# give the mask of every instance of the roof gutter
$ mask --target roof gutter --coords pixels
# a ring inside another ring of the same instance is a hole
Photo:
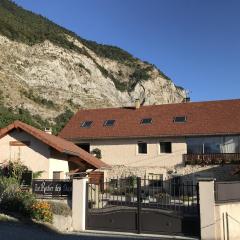
[[[78,156],[79,158],[79,154],[75,152],[74,152],[64,149],[63,152],[64,153],[69,155]]]
[[[76,141],[89,140],[96,140],[113,139],[124,139],[129,138],[133,139],[142,138],[159,138],[164,137],[162,138],[170,137],[174,137],[178,138],[183,137],[194,137],[209,136],[216,136],[233,135],[240,135],[240,131],[239,133],[208,133],[190,134],[176,135],[172,134],[164,135],[159,135],[141,136],[124,136],[116,137],[112,136],[108,137],[105,136],[101,137],[94,137],[70,138],[65,138],[66,140],[76,142]]]

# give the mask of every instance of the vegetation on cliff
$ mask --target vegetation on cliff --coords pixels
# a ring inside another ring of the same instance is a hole
[[[161,76],[166,79],[170,80],[164,73],[159,70],[152,64],[140,60],[118,47],[101,44],[81,38],[74,33],[56,24],[44,17],[23,9],[13,2],[9,0],[0,0],[0,35],[5,37],[1,37],[1,52],[3,59],[0,66],[1,75],[0,110],[0,128],[4,127],[16,120],[20,120],[40,129],[47,127],[51,127],[56,135],[64,126],[73,114],[72,110],[76,110],[80,107],[102,107],[117,106],[121,104],[131,103],[132,99],[135,95],[139,95],[138,88],[135,88],[139,82],[152,81]],[[157,85],[157,87],[147,84],[151,86],[147,90],[154,92],[155,96],[163,95],[163,89]],[[157,83],[162,83],[166,85],[172,85],[171,92],[173,96],[178,96],[174,85],[161,79]],[[37,49],[45,56],[37,58],[39,52],[29,55],[33,49]],[[49,68],[47,62],[53,58],[56,64]],[[101,85],[101,91],[110,87],[110,90],[104,95],[98,90]],[[59,93],[55,96],[61,96],[60,100],[50,97],[54,92]],[[88,83],[92,82],[90,88],[96,90],[93,95],[89,90]],[[53,44],[48,44],[36,45],[46,40],[50,41]],[[120,97],[110,101],[111,93]],[[74,83],[72,76],[76,73],[76,78]],[[57,117],[52,117],[52,113],[59,114]],[[160,98],[157,98],[156,102],[161,104]],[[64,88],[64,81],[68,87],[70,89]],[[72,73],[68,75],[62,74],[63,72]],[[57,55],[51,55],[50,50]],[[13,85],[18,79],[18,85]],[[101,80],[105,85],[103,90]],[[45,88],[52,91],[44,91]],[[117,90],[125,93],[120,94]],[[42,113],[49,112],[49,115]],[[82,44],[77,44],[77,40]],[[6,40],[6,37],[12,41]],[[58,70],[59,74],[55,74]],[[168,99],[176,99],[172,97]],[[31,109],[30,111],[25,108]],[[31,113],[32,110],[35,114]]]
[[[74,114],[71,110],[67,109],[66,109],[64,113],[62,113],[56,117],[53,121],[45,120],[39,115],[33,115],[26,109],[20,108],[14,109],[5,107],[4,105],[0,104],[0,128],[3,128],[10,124],[16,120],[19,120],[26,123],[39,129],[44,130],[44,128],[49,128],[51,127],[53,131],[53,134],[57,135],[73,115]]]
[[[148,70],[153,69],[153,65],[146,62],[144,62],[147,67],[139,67],[139,62],[140,60],[134,57],[129,53],[118,47],[101,44],[99,44],[93,41],[86,40],[78,36],[74,33],[56,24],[44,17],[23,9],[13,2],[9,0],[0,0],[0,33],[12,40],[22,42],[29,45],[33,45],[48,40],[57,45],[63,48],[83,54],[92,59],[96,64],[96,65],[105,77],[109,77],[113,82],[118,90],[123,91],[132,91],[138,81],[144,81],[148,79]],[[114,77],[113,74],[109,73],[104,67],[98,64],[92,56],[88,53],[84,47],[78,47],[65,36],[68,35],[82,42],[84,46],[91,50],[100,57],[112,60],[117,61],[130,67],[133,69],[132,77],[128,83],[124,82],[119,78]],[[170,80],[163,72],[159,70],[159,74],[163,77]]]

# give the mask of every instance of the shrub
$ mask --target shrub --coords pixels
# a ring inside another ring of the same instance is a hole
[[[42,105],[48,108],[52,108],[56,109],[57,108],[53,101],[51,100],[50,100],[43,98],[35,93],[34,93],[32,89],[31,89],[28,91],[23,89],[19,92],[21,92],[21,94],[38,104],[41,105]]]
[[[98,148],[96,148],[92,150],[91,153],[92,154],[97,158],[100,159],[102,158],[101,150]]]
[[[22,176],[23,173],[28,171],[28,167],[23,164],[19,161],[14,161],[16,162],[10,161],[9,161],[7,165],[4,166],[1,170],[2,175],[7,176],[5,177],[10,177],[14,179],[18,180],[20,183]]]
[[[10,212],[18,213],[26,217],[31,217],[32,215],[32,208],[31,210],[32,205],[36,202],[36,200],[32,193],[27,192],[23,192],[20,190],[18,191],[12,191],[4,192],[0,206],[2,210],[4,210]]]
[[[13,121],[18,120],[19,120],[37,128],[42,129],[44,129],[44,127],[50,127],[50,123],[46,120],[43,120],[41,116],[37,115],[33,115],[26,109],[21,108],[17,108],[14,110],[13,108],[9,108],[5,107],[0,101],[0,128],[3,128],[12,123]]]
[[[51,203],[50,201],[47,203],[51,206],[52,212],[53,214],[66,216],[70,216],[72,212],[71,209],[66,203],[58,202],[51,201]]]
[[[33,204],[31,208],[32,212],[32,217],[37,220],[39,221],[48,222],[52,222],[53,216],[51,207],[49,203],[45,201],[37,201],[37,202]]]
[[[19,183],[17,179],[9,177],[10,178],[5,177],[1,176],[3,177],[0,177],[0,203],[4,192],[7,192],[13,190],[18,190],[19,188]]]
[[[48,222],[52,222],[52,208],[49,203],[41,201],[37,201],[35,197],[32,193],[28,192],[23,192],[20,187],[19,181],[15,178],[2,176],[0,179],[0,209],[4,211],[12,213],[19,214],[26,217],[30,217],[35,219],[39,221]],[[64,213],[65,211],[65,215],[67,211],[65,208]]]
[[[4,210],[5,211],[18,213],[24,216],[26,216],[30,217],[32,214],[31,207],[36,201],[34,195],[28,192],[23,192],[21,191],[19,183],[17,179],[13,178],[1,177],[0,180],[0,209]]]
[[[67,108],[64,113],[62,113],[55,118],[54,120],[56,124],[52,127],[53,133],[56,134],[61,131],[66,124],[74,114],[71,110]]]

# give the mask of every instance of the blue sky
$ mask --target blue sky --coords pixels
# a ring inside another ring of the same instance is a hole
[[[190,91],[190,97],[194,101],[240,98],[240,13],[240,0],[234,0],[113,0],[43,0],[39,1],[33,0],[14,0],[17,4],[36,13],[43,15],[56,23],[73,31],[84,38],[107,44],[119,46],[139,58],[154,64],[173,80],[175,84],[182,86]]]

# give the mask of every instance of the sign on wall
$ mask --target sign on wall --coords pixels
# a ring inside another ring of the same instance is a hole
[[[32,187],[32,189],[33,193],[39,196],[40,195],[44,197],[66,197],[71,196],[72,192],[72,181],[68,180],[33,180]]]

